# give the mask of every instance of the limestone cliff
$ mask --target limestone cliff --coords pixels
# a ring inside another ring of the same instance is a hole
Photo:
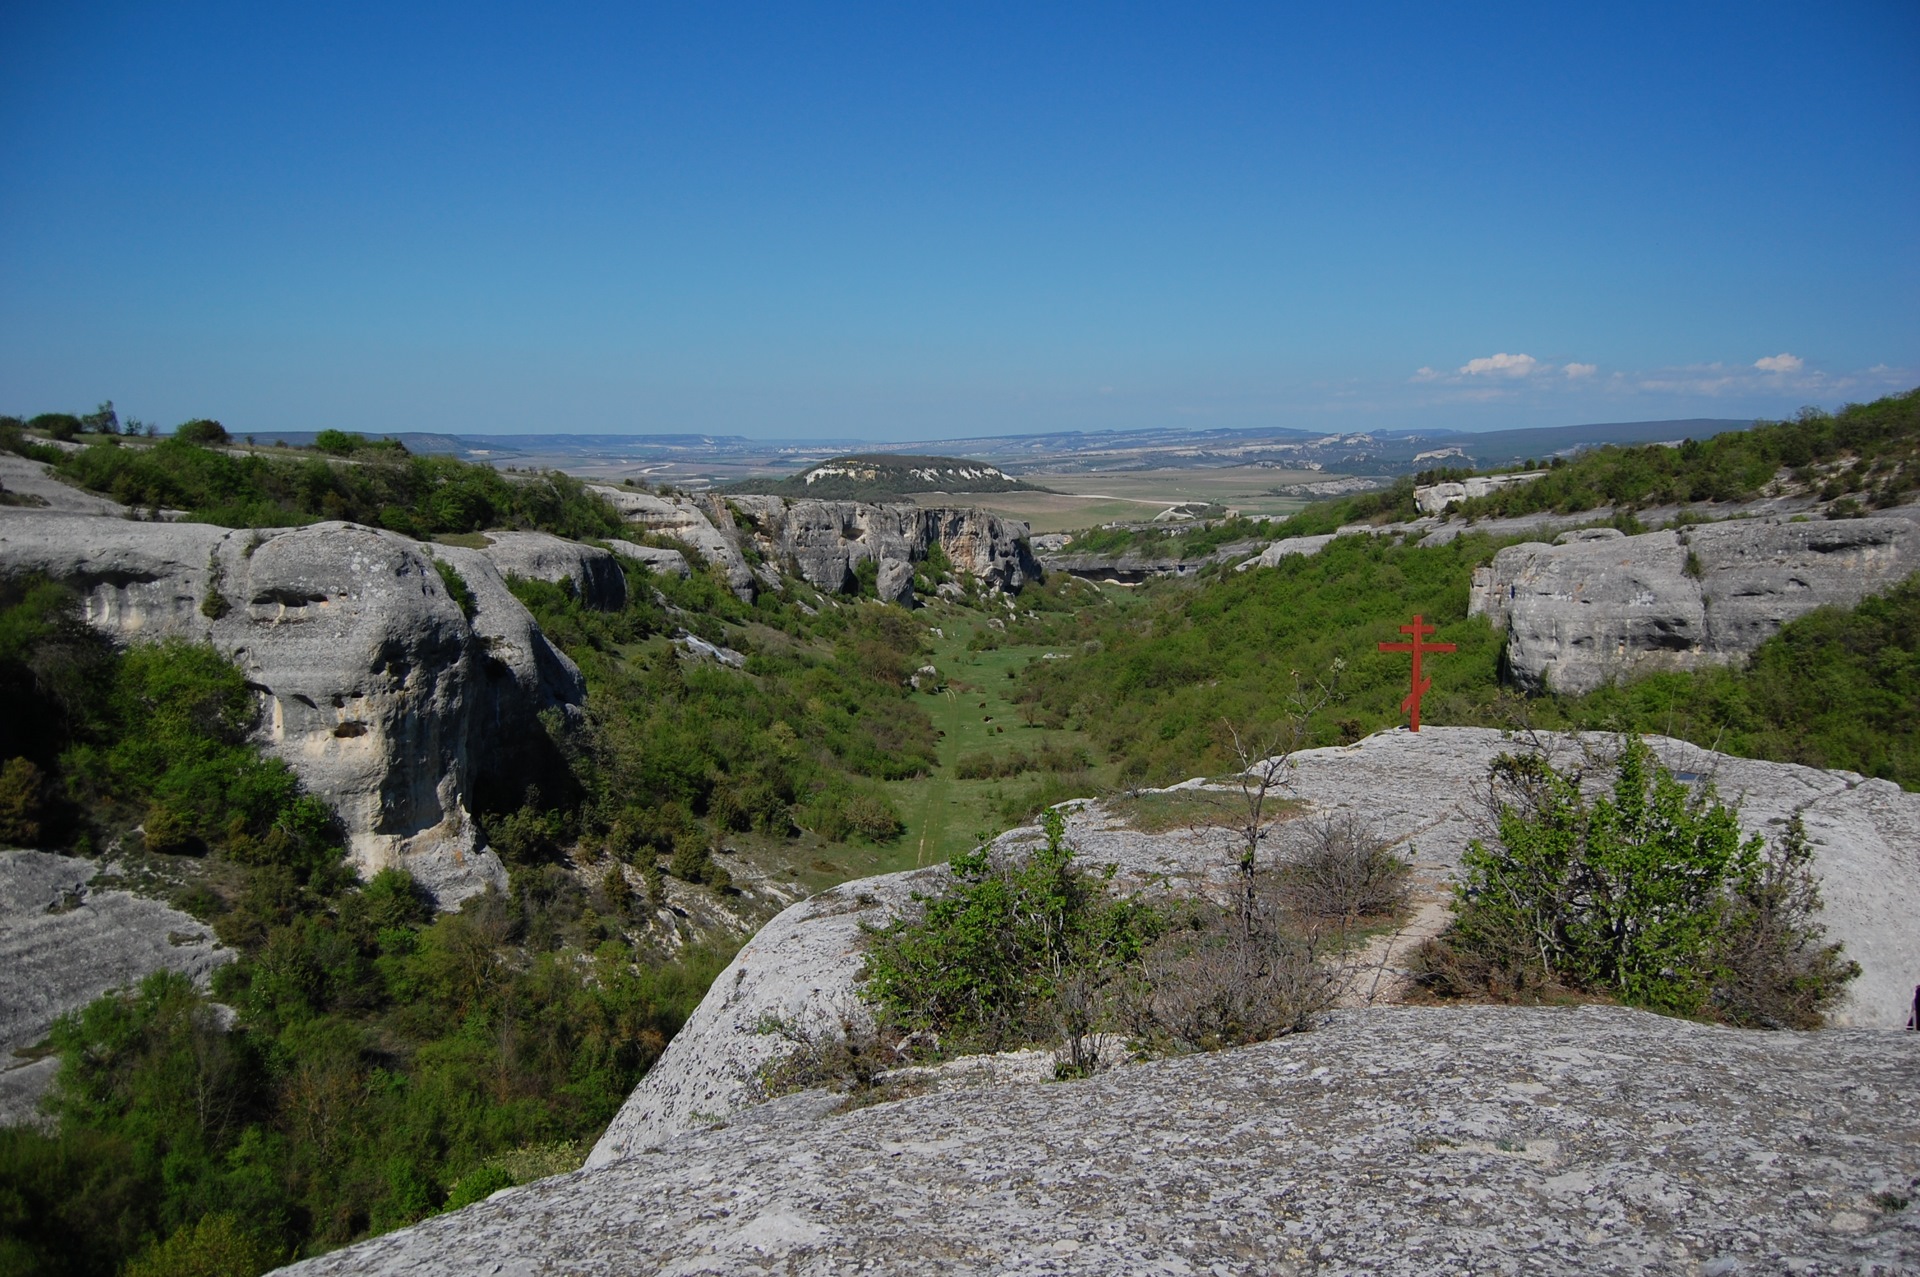
[[[787,569],[823,592],[852,592],[861,563],[875,563],[878,596],[887,601],[911,601],[914,564],[925,559],[933,546],[939,546],[956,572],[990,588],[1014,593],[1041,572],[1027,544],[1027,525],[974,508],[924,508],[910,504],[876,504],[852,501],[789,500],[778,496],[666,497],[601,485],[593,490],[608,498],[631,523],[681,541],[723,572],[731,589],[744,598],[778,583],[777,573],[765,565],[757,572],[749,559]]]
[[[505,878],[498,858],[482,847],[471,815],[478,786],[517,770],[523,748],[540,736],[538,714],[576,714],[585,694],[577,668],[549,644],[532,618],[510,593],[488,552],[424,546],[400,536],[351,524],[323,523],[297,529],[240,530],[16,510],[0,520],[0,573],[38,572],[78,590],[88,622],[120,639],[178,637],[209,643],[238,662],[262,700],[261,740],[338,812],[349,830],[350,856],[364,872],[404,865],[447,905]],[[451,595],[430,554],[456,567],[472,594],[471,619]]]
[[[1743,657],[1794,618],[1825,604],[1850,606],[1920,570],[1920,526],[1911,517],[1897,516],[1827,521],[1735,520],[1628,537],[1608,528],[1565,533],[1552,545],[1531,542],[1506,548],[1475,574],[1469,609],[1507,632],[1507,657],[1514,679],[1525,688],[1579,694],[1634,674],[1658,670],[1690,670]]]

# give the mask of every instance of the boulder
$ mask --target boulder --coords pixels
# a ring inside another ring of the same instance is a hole
[[[339,813],[348,830],[350,855],[364,874],[393,864],[408,869],[447,905],[506,878],[497,857],[482,847],[471,815],[474,790],[489,776],[513,776],[544,734],[537,719],[544,710],[576,716],[585,696],[577,668],[550,645],[483,551],[421,545],[401,536],[345,523],[323,523],[297,529],[238,531],[204,525],[143,523],[41,512],[14,512],[0,519],[0,572],[40,572],[77,589],[89,622],[120,639],[178,637],[209,643],[238,662],[262,700],[262,742]],[[459,570],[473,596],[474,616],[464,616],[429,555]]]
[[[1424,514],[1436,515],[1463,501],[1484,496],[1505,487],[1527,483],[1544,476],[1547,470],[1470,477],[1462,481],[1419,486],[1415,490],[1416,507]]]
[[[502,576],[516,576],[556,583],[570,583],[584,606],[601,611],[618,611],[626,605],[627,586],[624,574],[610,551],[540,532],[509,531],[485,533],[483,539],[489,543],[481,550]]]
[[[1662,670],[1690,670],[1743,658],[1792,619],[1823,605],[1852,606],[1868,595],[1886,590],[1920,568],[1920,529],[1911,518],[1895,516],[1831,521],[1735,520],[1627,537],[1605,528],[1561,535],[1556,544],[1526,543],[1501,550],[1474,578],[1469,607],[1508,634],[1507,659],[1515,681],[1527,689],[1579,694],[1634,675]]]

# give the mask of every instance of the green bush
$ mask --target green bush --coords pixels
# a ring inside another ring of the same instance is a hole
[[[983,846],[952,857],[953,885],[938,895],[918,898],[919,914],[870,931],[863,994],[900,1032],[935,1032],[946,1049],[995,1048],[1057,1036],[1061,993],[1116,979],[1165,928],[1162,912],[1136,898],[1116,899],[1105,890],[1109,879],[1080,868],[1066,839],[1064,816],[1053,810],[1044,818],[1045,843],[1019,862]]]
[[[1447,992],[1519,992],[1551,984],[1609,994],[1629,1004],[1681,1015],[1711,1015],[1718,1006],[1739,1022],[1815,1023],[1859,969],[1840,958],[1839,945],[1821,945],[1804,837],[1795,827],[1771,852],[1761,837],[1742,838],[1734,809],[1719,802],[1710,784],[1689,787],[1658,762],[1643,741],[1630,736],[1615,763],[1610,797],[1587,798],[1579,772],[1563,772],[1538,755],[1501,755],[1491,773],[1500,802],[1497,840],[1471,842],[1464,854],[1453,922],[1423,960],[1433,983]]]
[[[124,1271],[124,1277],[252,1277],[278,1265],[284,1257],[245,1228],[237,1216],[228,1212],[209,1214],[179,1228],[172,1236],[138,1256]]]
[[[220,422],[207,419],[196,419],[184,423],[175,429],[173,437],[189,443],[207,447],[225,446],[231,442],[231,436]]]

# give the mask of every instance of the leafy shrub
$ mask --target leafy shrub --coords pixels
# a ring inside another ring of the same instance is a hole
[[[1822,945],[1804,835],[1796,829],[1769,854],[1763,837],[1742,839],[1734,810],[1719,802],[1709,783],[1692,790],[1657,761],[1643,741],[1629,737],[1615,762],[1611,797],[1586,798],[1580,772],[1562,772],[1538,755],[1502,755],[1492,766],[1499,836],[1491,846],[1475,839],[1465,853],[1454,921],[1422,958],[1429,982],[1444,992],[1522,992],[1552,983],[1609,994],[1629,1004],[1684,1015],[1719,1013],[1743,1023],[1814,1023],[1859,972],[1834,945]]]
[[[41,818],[44,808],[44,774],[29,758],[17,757],[8,760],[0,770],[0,845],[32,847],[40,840]]]
[[[1062,993],[1102,989],[1114,981],[1165,928],[1162,912],[1136,898],[1116,899],[1105,890],[1112,872],[1099,876],[1078,866],[1065,835],[1064,816],[1051,810],[1043,820],[1046,841],[1023,860],[1015,860],[985,845],[952,857],[953,884],[938,895],[917,898],[919,914],[870,931],[863,994],[899,1031],[935,1033],[945,1049],[989,1048],[1053,1039],[1059,1031]],[[1085,1036],[1090,1024],[1067,1025],[1074,1036]]]
[[[478,1168],[459,1179],[450,1190],[443,1210],[452,1211],[484,1200],[496,1191],[515,1186],[516,1182],[513,1176],[500,1167],[489,1164]]]
[[[887,795],[876,788],[838,783],[828,785],[799,810],[797,817],[802,826],[824,840],[835,842],[853,840],[876,843],[890,841],[906,831],[904,823]]]
[[[133,1260],[125,1270],[125,1277],[251,1277],[277,1265],[284,1257],[247,1230],[236,1215],[227,1211],[205,1215],[183,1227]]]
[[[207,447],[224,446],[231,442],[231,437],[222,424],[217,421],[206,419],[195,419],[184,423],[175,429],[173,437],[189,443]]]
[[[449,595],[456,602],[465,618],[471,621],[477,611],[477,603],[471,588],[456,567],[447,561],[436,557],[432,561]]]

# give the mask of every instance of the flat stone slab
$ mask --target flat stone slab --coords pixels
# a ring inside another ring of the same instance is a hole
[[[1120,1068],[1086,1081],[952,1090],[835,1115],[835,1096],[792,1097],[614,1164],[546,1180],[289,1269],[319,1274],[1079,1273],[1896,1273],[1920,1270],[1920,1205],[1891,1209],[1920,1185],[1920,1035],[1879,1029],[1770,1034],[1714,1028],[1618,1008],[1463,1007],[1341,1011],[1317,1031],[1249,1048]]]

